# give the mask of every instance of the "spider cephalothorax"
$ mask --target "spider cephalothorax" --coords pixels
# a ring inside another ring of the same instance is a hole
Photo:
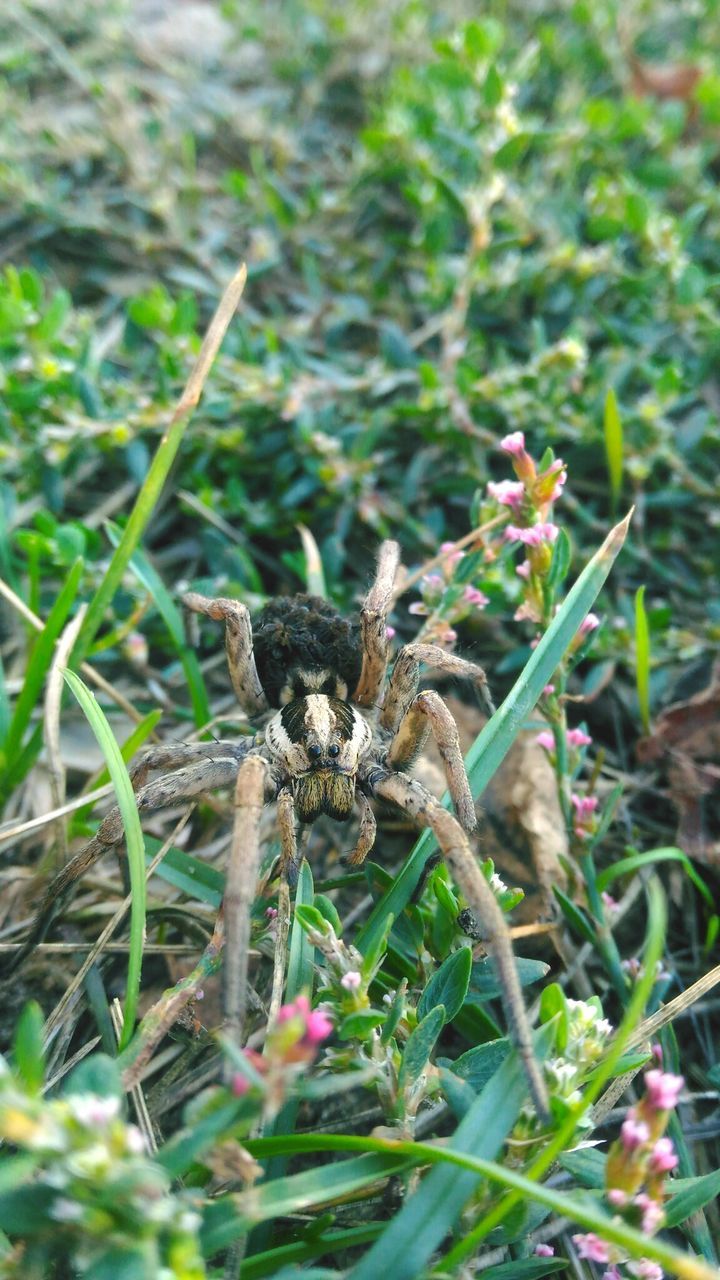
[[[500,974],[512,1028],[538,1108],[546,1111],[546,1092],[535,1060],[507,927],[491,889],[478,866],[466,834],[475,827],[475,810],[453,717],[436,691],[418,689],[421,664],[471,680],[484,692],[486,679],[480,668],[429,643],[410,643],[398,651],[389,680],[386,618],[392,602],[400,549],[389,541],[381,546],[376,580],[356,620],[344,620],[324,601],[309,595],[270,601],[253,622],[244,603],[228,598],[209,599],[193,593],[184,597],[187,608],[223,622],[230,676],[238,701],[257,732],[240,740],[165,744],[151,749],[132,772],[141,812],[220,787],[235,786],[235,826],[224,900],[226,1021],[232,1038],[241,1041],[250,937],[250,915],[259,860],[260,814],[265,802],[276,802],[284,878],[292,881],[298,873],[296,822],[309,823],[322,814],[344,822],[356,808],[360,816],[356,844],[347,861],[359,866],[373,846],[377,829],[370,801],[377,798],[398,808],[422,827],[430,827],[458,886],[477,919]],[[49,886],[20,960],[43,935],[68,889],[101,854],[123,840],[122,822],[117,808],[107,815],[94,838]],[[442,757],[457,818],[407,772],[431,732]],[[160,771],[162,776],[147,782],[149,774]]]
[[[291,700],[270,720],[265,729],[265,741],[274,760],[290,777],[297,818],[304,823],[313,822],[322,812],[340,822],[348,819],[353,809],[358,764],[372,743],[372,731],[364,716],[347,701],[321,694],[310,694]]]

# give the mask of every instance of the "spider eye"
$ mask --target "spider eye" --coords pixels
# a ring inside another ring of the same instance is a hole
[[[307,752],[308,756],[313,759],[319,758],[321,754],[321,746],[315,744],[308,747]]]
[[[338,757],[340,748],[337,744],[332,744],[328,749],[328,755],[331,757]]]

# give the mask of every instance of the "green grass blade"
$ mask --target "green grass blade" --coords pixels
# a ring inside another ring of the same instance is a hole
[[[184,670],[190,694],[195,724],[200,727],[208,723],[212,717],[204,681],[195,653],[186,643],[184,626],[181,612],[154,566],[142,550],[138,548],[130,559],[129,567],[149,593],[168,630],[170,637]],[[109,521],[107,525],[109,539],[117,547],[121,540],[121,530]]]
[[[101,748],[116,794],[125,833],[132,898],[130,918],[130,944],[123,1029],[118,1051],[124,1050],[132,1037],[137,1007],[142,965],[146,910],[146,885],[144,843],[136,801],[127,769],[109,723],[93,694],[76,674],[66,670],[64,678],[80,705]]]
[[[616,511],[621,491],[623,472],[623,428],[614,388],[610,387],[606,395],[604,409],[604,440],[610,487],[612,510]]]
[[[665,861],[677,861],[681,862],[688,877],[711,908],[715,905],[712,893],[695,869],[691,861],[681,849],[673,847],[666,847],[642,853],[635,853],[616,862],[598,874],[596,883],[598,892],[602,892],[616,879],[642,867]]]
[[[304,524],[299,524],[297,528],[302,542],[305,559],[305,575],[307,592],[327,599],[327,592],[321,556],[316,540],[310,530]]]
[[[51,665],[56,642],[63,628],[76,597],[83,570],[83,560],[77,559],[71,568],[43,628],[39,633],[30,651],[24,682],[14,707],[6,739],[6,755],[2,770],[2,790],[7,795],[22,778],[20,751],[23,738],[40,698],[44,683]]]
[[[621,522],[615,526],[578,578],[504,702],[485,726],[468,752],[465,761],[473,796],[477,798],[482,794],[518,734],[598,595],[624,542],[632,512]],[[425,831],[416,843],[404,867],[372,912],[354,944],[364,951],[374,944],[383,931],[388,914],[397,918],[410,899],[420,879],[424,866],[436,847],[436,843],[430,831]],[[442,802],[448,808],[450,803],[446,792]]]
[[[649,686],[650,658],[650,642],[648,622],[644,602],[645,587],[641,586],[637,591],[635,597],[635,636],[636,658],[636,687],[641,721],[644,733],[648,734],[650,730],[650,709]]]
[[[286,984],[286,1001],[294,1000],[301,993],[311,994],[313,986],[314,972],[313,963],[314,949],[306,933],[295,915],[291,932]],[[314,888],[312,872],[308,861],[304,860],[300,869],[295,898],[295,908],[302,905],[312,905],[314,898]]]
[[[138,546],[152,516],[191,417],[201,395],[204,383],[243,292],[248,271],[243,264],[226,289],[207,331],[194,367],[157,450],[104,577],[90,603],[73,660],[79,662],[86,654],[102,622],[108,607]]]

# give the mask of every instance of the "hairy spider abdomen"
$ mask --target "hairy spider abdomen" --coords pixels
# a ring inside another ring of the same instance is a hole
[[[357,685],[362,665],[362,653],[359,621],[341,618],[327,601],[318,596],[299,594],[292,597],[281,597],[268,602],[253,621],[253,650],[259,677],[271,706],[279,706],[310,692],[345,697]]]
[[[317,769],[295,780],[293,792],[297,816],[301,823],[311,823],[323,813],[337,821],[345,821],[351,816],[355,795],[355,778],[332,769]]]

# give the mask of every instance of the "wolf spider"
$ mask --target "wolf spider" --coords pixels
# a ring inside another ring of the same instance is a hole
[[[388,645],[386,622],[399,563],[399,545],[386,541],[380,548],[375,581],[361,609],[359,622],[342,619],[323,599],[303,595],[271,601],[252,623],[246,606],[237,600],[188,594],[182,599],[189,609],[225,623],[225,642],[231,680],[238,702],[258,731],[247,740],[160,745],[149,750],[132,772],[139,811],[154,809],[222,787],[235,786],[236,825],[224,899],[225,969],[224,995],[227,1032],[240,1042],[246,997],[250,914],[259,862],[259,820],[264,803],[276,801],[283,875],[292,883],[299,867],[295,823],[310,824],[322,814],[343,823],[356,808],[359,814],[358,840],[346,861],[359,867],[373,846],[377,827],[370,801],[380,799],[404,811],[419,827],[430,827],[455,881],[476,918],[503,985],[508,1020],[539,1112],[547,1114],[547,1095],[535,1057],[507,926],[490,886],[478,866],[467,837],[477,820],[454,719],[437,692],[418,689],[421,664],[471,681],[485,693],[487,680],[480,667],[428,643],[409,643],[399,650],[387,685]],[[98,857],[124,839],[119,811],[114,808],[103,821],[92,841],[72,860],[48,888],[32,933],[37,942],[65,893]],[[414,762],[431,733],[442,757],[457,818],[406,771]],[[163,776],[148,782],[149,774],[163,770]]]

